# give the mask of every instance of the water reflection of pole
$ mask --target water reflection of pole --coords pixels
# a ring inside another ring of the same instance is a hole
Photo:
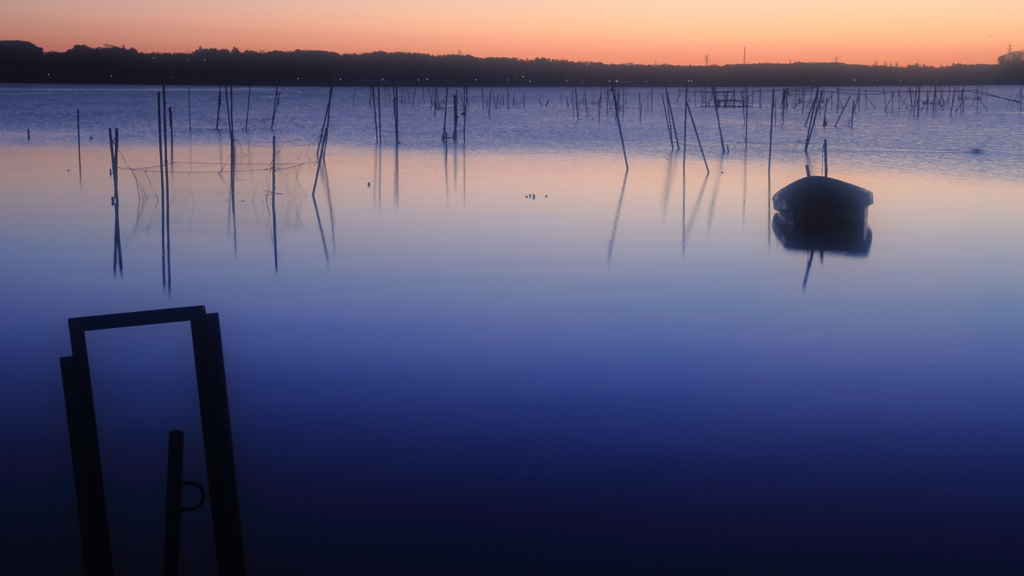
[[[455,192],[457,195],[458,187],[458,156],[458,145],[455,141],[453,148],[453,177],[455,181]]]
[[[80,116],[80,110],[76,108],[76,126],[77,138],[78,160],[79,175],[80,183],[80,188],[82,185],[82,171],[81,148]]]
[[[699,212],[699,208],[705,193],[706,187],[710,177],[710,173],[706,174],[693,209],[693,213],[687,223],[685,220],[685,210],[684,213],[684,219],[683,238],[682,242],[683,248],[683,252],[685,255],[685,247],[688,236],[693,226],[695,219]]]
[[[463,187],[463,205],[464,211],[466,207],[467,191],[466,177],[467,175],[467,161],[466,152],[465,131],[464,134],[462,154],[463,160],[462,165]]]
[[[814,250],[808,252],[808,258],[805,271],[805,275],[803,279],[802,290],[806,291],[806,287],[809,277],[809,273],[813,262]],[[822,255],[823,258],[823,252]]]
[[[393,198],[394,208],[397,211],[399,207],[399,147],[397,141],[394,150],[394,176],[393,180],[394,186]]]
[[[745,220],[747,196],[748,178],[748,149],[746,145],[744,146],[743,169],[743,185],[742,206],[741,229],[745,229]]]
[[[381,159],[381,151],[379,145],[375,144],[374,153],[374,159],[373,176],[372,189],[373,205],[378,214],[382,210],[379,192],[379,185],[380,181],[379,174],[379,166]]]
[[[724,162],[724,154],[720,159],[716,172],[716,181],[712,190],[712,196],[709,207],[708,218],[708,236],[710,236],[711,227],[716,203],[721,180],[722,169]]]
[[[681,256],[685,256],[685,244],[687,231],[686,218],[686,204],[687,200],[686,195],[686,184],[687,178],[685,156],[685,146],[684,148],[684,157],[682,165],[682,241]],[[685,140],[685,121],[684,123],[684,142]]]
[[[445,185],[446,209],[450,209],[449,198],[449,187],[448,154],[448,150],[447,139],[443,140],[444,144],[444,150],[443,157],[444,163]]]
[[[668,158],[667,170],[663,193],[662,200],[662,208],[663,224],[667,214],[667,207],[669,202],[671,185],[674,169],[675,152],[669,152],[667,160]]]
[[[329,174],[326,163],[323,165],[324,186],[325,192],[328,203],[330,222],[332,241],[332,252],[336,252],[335,216],[333,209],[331,190],[329,182]]]
[[[624,175],[622,186],[611,233],[608,249],[607,260],[609,267],[612,258],[615,239],[617,232],[617,228],[621,213],[628,176],[628,167]]]
[[[114,210],[114,241],[113,264],[113,273],[116,277],[119,271],[122,278],[123,276],[123,263],[119,222],[119,197],[118,174],[119,135],[116,129],[112,131],[108,127],[108,136],[110,145],[111,163],[111,169],[113,184],[114,195],[111,200]]]
[[[277,231],[276,204],[276,134],[272,138],[272,164],[271,168],[272,182],[271,199],[272,221],[272,230],[274,257],[275,274],[278,272],[278,254]]]

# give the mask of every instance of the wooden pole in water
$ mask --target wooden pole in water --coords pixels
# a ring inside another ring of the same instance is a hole
[[[464,87],[463,110],[462,117],[463,115],[463,146],[467,143],[466,133],[468,125],[467,119],[468,117],[468,113],[469,91],[468,87]],[[465,161],[463,164],[463,168],[465,171]]]
[[[393,111],[394,115],[395,137],[395,142],[396,146],[400,144],[399,133],[399,119],[398,96],[399,98],[397,83],[393,87]]]
[[[820,88],[816,93],[813,101],[812,102],[811,109],[808,113],[808,130],[805,142],[804,152],[806,156],[816,122],[817,111],[820,107]]]
[[[618,96],[613,87],[610,91],[615,112],[615,116],[619,134],[627,173],[629,169],[628,160],[625,146],[623,133],[619,116],[619,101]]]
[[[275,87],[275,93],[272,112],[271,130],[273,130],[275,125],[276,118],[276,114],[278,107],[280,98],[280,94],[279,87]]]
[[[329,130],[331,106],[333,95],[333,84],[329,89],[329,96],[317,150],[317,167],[311,192],[311,196],[315,197],[317,185],[325,156]]]
[[[190,132],[192,131],[191,114],[191,102],[190,91],[190,87],[191,86],[187,87],[188,113],[188,131]]]
[[[111,177],[116,181],[116,157],[113,132],[112,129],[108,128],[109,150],[111,161]],[[118,190],[115,182],[114,189],[114,196],[112,199],[112,203],[116,203],[118,200]]]
[[[662,95],[661,100],[663,105],[663,109],[669,140],[670,138],[670,148],[675,150],[676,146],[673,137],[671,125],[669,121],[669,114],[666,100],[666,96]]]
[[[373,114],[373,118],[375,135],[375,143],[380,143],[380,137],[378,127],[378,123],[376,101],[376,95],[374,86],[370,85],[370,102]]]
[[[769,186],[770,184],[771,168],[773,145],[773,135],[775,120],[776,109],[775,90],[774,88],[772,91],[771,111],[770,122],[770,132],[768,158],[768,170]]]
[[[115,274],[119,271],[123,278],[123,260],[120,236],[119,215],[119,181],[118,166],[119,144],[119,130],[115,128],[113,138],[113,147],[112,167],[114,191],[114,196],[113,200],[115,216],[115,239],[114,269]]]
[[[382,100],[380,91],[380,87],[378,84],[376,87],[376,98],[375,103],[377,107],[377,116],[379,125],[378,128],[378,132],[380,141],[382,144],[383,138],[383,123]]]
[[[220,130],[219,126],[220,118],[221,105],[222,101],[221,92],[221,88],[222,87],[218,86],[218,93],[217,112],[215,128],[216,130]]]
[[[671,100],[666,87],[665,92],[665,98],[671,125],[671,129],[676,150],[680,148],[679,139]]]
[[[454,142],[457,143],[458,141],[458,118],[459,114],[458,107],[458,91],[457,89],[453,95],[453,134],[452,134]]]
[[[111,199],[111,203],[114,208],[115,221],[114,238],[113,271],[116,278],[119,267],[119,263],[123,275],[123,260],[121,256],[121,248],[119,222],[119,201],[118,178],[118,166],[117,159],[119,147],[119,136],[116,130],[113,131],[108,128],[108,134],[111,162],[111,172],[113,183],[114,196]]]
[[[692,113],[689,106],[688,101],[685,106],[687,114],[688,114],[691,122],[692,127],[693,127],[698,144],[707,173],[710,174],[710,169],[707,162],[706,158],[697,129]]]
[[[720,139],[722,155],[726,155],[726,147],[724,141],[724,137],[720,121],[719,106],[716,89],[712,85],[712,94],[718,129],[720,135]]]
[[[251,98],[251,92],[252,88],[251,85],[248,88],[247,102],[245,120],[244,129],[247,133],[250,106]]]
[[[448,139],[447,128],[447,119],[448,103],[449,89],[447,86],[446,89],[443,107],[444,111],[443,120],[443,124],[442,141],[446,143]]]
[[[233,246],[235,256],[237,259],[237,220],[235,186],[236,166],[236,156],[233,123],[233,85],[229,90],[228,86],[224,86],[224,90],[229,137],[230,179],[230,211]]]

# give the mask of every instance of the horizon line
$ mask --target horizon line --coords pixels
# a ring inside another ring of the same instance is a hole
[[[98,46],[90,46],[86,44],[75,44],[67,50],[48,50],[28,40],[12,39],[0,39],[0,43],[25,43],[42,50],[44,54],[63,54],[80,47],[95,50],[110,49],[133,50],[140,54],[192,54],[204,50],[257,54],[278,53],[321,53],[342,56],[359,56],[375,54],[400,55],[410,55],[434,57],[449,57],[453,56],[485,60],[489,59],[521,61],[526,62],[541,60],[574,64],[614,66],[702,68],[740,66],[811,64],[820,65],[832,64],[850,66],[901,68],[933,68],[938,69],[959,66],[999,66],[999,54],[992,63],[971,63],[953,62],[949,64],[942,63],[938,65],[921,64],[917,62],[900,66],[898,60],[876,62],[869,64],[848,63],[837,59],[830,61],[816,61],[790,60],[786,62],[757,62],[689,64],[656,63],[608,62],[589,60],[575,60],[542,56],[536,56],[532,59],[513,56],[477,56],[459,51],[452,53],[436,53],[412,51],[397,51],[375,50],[360,52],[339,52],[330,50],[297,48],[290,50],[281,49],[265,50],[240,49],[236,46],[230,48],[220,48],[199,46],[191,52],[161,51],[144,51],[133,47],[119,46],[108,43]],[[1007,54],[1024,51],[1011,51]]]

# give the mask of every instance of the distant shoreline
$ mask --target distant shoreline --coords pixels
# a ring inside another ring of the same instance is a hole
[[[0,40],[0,83],[119,84],[148,85],[230,85],[301,86],[397,84],[401,85],[534,87],[655,86],[922,86],[1024,85],[1024,62],[942,66],[876,66],[835,63],[749,64],[698,66],[611,64],[544,59],[482,58],[465,55],[434,55],[407,53],[340,54],[320,51],[263,52],[211,49],[200,49],[190,53],[143,53],[131,48],[77,46],[65,52],[46,52],[29,42]]]

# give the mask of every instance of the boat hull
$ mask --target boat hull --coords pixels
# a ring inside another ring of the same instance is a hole
[[[773,206],[784,220],[796,226],[854,226],[866,224],[869,206],[873,203],[873,194],[868,190],[840,180],[818,176],[810,176],[796,181],[780,189],[772,198]]]

